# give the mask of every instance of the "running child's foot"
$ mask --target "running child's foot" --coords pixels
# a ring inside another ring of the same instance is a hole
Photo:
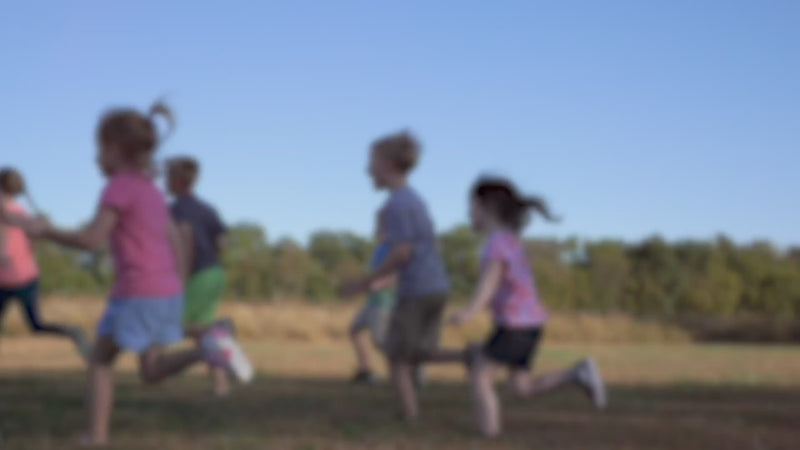
[[[378,377],[372,372],[368,370],[359,370],[353,377],[351,381],[354,384],[367,384],[374,385],[378,383],[379,381]]]
[[[242,349],[228,330],[220,326],[215,326],[201,337],[201,348],[204,354],[204,359],[211,365],[225,368],[230,373],[241,383],[249,383],[254,378],[254,370],[250,361]]]
[[[595,405],[599,409],[604,409],[607,405],[607,393],[606,388],[597,365],[593,358],[588,358],[581,363],[577,369],[577,378],[579,382],[586,390]]]

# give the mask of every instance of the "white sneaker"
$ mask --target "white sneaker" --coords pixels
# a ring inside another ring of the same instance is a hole
[[[201,347],[203,351],[205,359],[209,364],[225,368],[230,373],[241,383],[250,383],[254,377],[254,370],[252,365],[248,358],[240,346],[232,336],[230,332],[223,327],[215,326],[204,335],[201,340]]]
[[[607,405],[607,393],[606,388],[597,365],[593,358],[588,358],[582,362],[577,374],[580,382],[587,390],[595,405],[599,409],[604,409]]]

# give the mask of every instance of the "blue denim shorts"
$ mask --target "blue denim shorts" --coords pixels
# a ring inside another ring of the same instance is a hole
[[[137,353],[142,353],[154,346],[165,346],[179,342],[184,339],[184,331],[182,326],[183,304],[183,295],[169,298],[133,298],[111,299],[98,325],[97,330],[98,337],[111,337],[119,348]]]

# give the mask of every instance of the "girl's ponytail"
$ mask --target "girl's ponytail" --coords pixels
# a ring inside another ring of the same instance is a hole
[[[157,100],[151,105],[147,116],[151,123],[154,129],[158,129],[155,125],[155,119],[160,116],[166,122],[168,127],[165,133],[158,137],[158,143],[160,144],[170,136],[174,130],[175,126],[175,118],[174,114],[169,106],[161,100]]]
[[[494,177],[484,177],[479,179],[473,187],[472,194],[482,205],[494,213],[503,224],[517,231],[521,231],[529,221],[531,212],[538,213],[548,221],[555,222],[560,220],[552,214],[545,200],[536,196],[522,196],[511,181],[504,178]]]
[[[552,214],[547,203],[543,198],[536,196],[528,196],[523,199],[521,203],[524,208],[540,215],[546,220],[550,222],[556,222],[560,221],[560,218]]]

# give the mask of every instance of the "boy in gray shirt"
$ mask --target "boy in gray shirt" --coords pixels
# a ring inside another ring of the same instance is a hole
[[[396,305],[393,311],[386,343],[386,354],[390,361],[392,382],[400,400],[403,417],[407,420],[415,420],[418,414],[417,394],[413,376],[415,367],[422,363],[437,360],[438,348],[443,313],[450,290],[449,280],[438,249],[434,226],[424,201],[407,183],[408,176],[417,164],[420,148],[415,138],[406,132],[381,138],[372,145],[369,171],[376,188],[390,190],[390,197],[383,208],[385,229],[390,252],[382,264],[366,277],[348,284],[343,291],[345,295],[352,296],[366,291],[376,280],[396,272],[398,276]]]

